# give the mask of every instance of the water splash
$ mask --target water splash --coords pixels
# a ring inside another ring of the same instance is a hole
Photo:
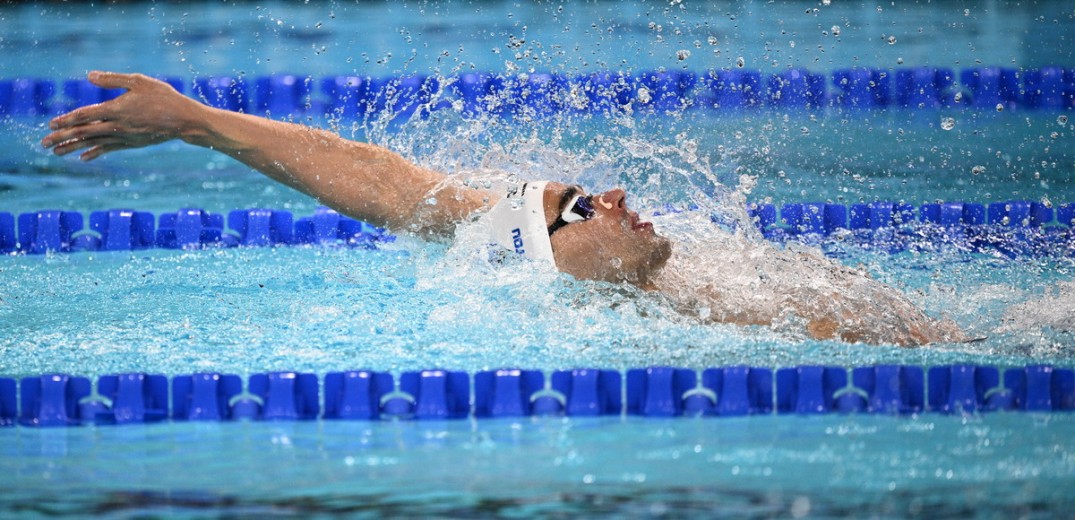
[[[1075,282],[1069,281],[1063,281],[1049,288],[1045,294],[1021,303],[1012,306],[1006,312],[998,332],[1032,331],[1048,328],[1057,332],[1075,332]]]
[[[480,222],[465,223],[447,256],[418,271],[420,289],[450,288],[452,302],[436,309],[428,322],[438,325],[492,320],[510,331],[517,323],[532,323],[521,335],[542,345],[559,344],[548,332],[564,325],[561,321],[545,322],[544,315],[563,315],[562,301],[580,302],[580,295],[592,290],[602,296],[581,298],[597,307],[572,310],[577,321],[611,307],[636,309],[640,316],[661,316],[659,329],[678,326],[685,315],[699,323],[728,322],[772,327],[779,336],[801,339],[809,335],[829,335],[850,340],[894,342],[939,341],[961,337],[954,324],[924,316],[910,299],[860,270],[846,268],[816,251],[792,247],[781,249],[761,240],[746,214],[746,199],[759,182],[751,166],[770,160],[768,140],[795,127],[796,119],[772,114],[770,122],[752,130],[735,129],[727,146],[700,151],[691,115],[677,111],[656,120],[638,117],[632,104],[613,114],[562,112],[543,114],[515,106],[513,113],[491,112],[464,117],[457,112],[443,111],[412,116],[403,126],[394,126],[390,115],[367,122],[366,135],[429,167],[449,173],[450,181],[481,188],[539,178],[582,185],[595,192],[621,185],[634,194],[630,201],[637,209],[667,213],[654,219],[657,229],[677,241],[676,253],[661,281],[669,298],[655,298],[623,290],[567,280],[553,270],[543,271],[529,264],[489,265],[486,232]],[[505,89],[489,106],[511,106],[510,89]],[[946,117],[941,127],[950,131],[955,121]],[[435,93],[431,106],[447,95],[442,91]],[[979,165],[971,172],[979,176],[985,168]],[[802,125],[803,135],[809,136],[810,128]],[[653,337],[641,331],[634,338]],[[836,317],[835,323],[817,318]],[[526,81],[525,75],[508,81]]]

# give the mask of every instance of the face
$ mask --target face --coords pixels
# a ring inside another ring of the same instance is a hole
[[[653,289],[651,279],[664,265],[671,253],[670,240],[655,234],[651,223],[640,221],[638,214],[628,209],[625,203],[626,193],[622,190],[616,189],[592,196],[593,217],[588,219],[569,216],[566,225],[560,217],[570,207],[576,196],[587,196],[580,187],[549,182],[543,197],[547,224],[554,230],[550,237],[557,268],[577,278],[614,282],[627,282],[646,289]]]

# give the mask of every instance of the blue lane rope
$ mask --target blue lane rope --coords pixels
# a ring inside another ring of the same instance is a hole
[[[645,417],[848,414],[855,413],[902,415],[925,413],[968,414],[999,411],[1068,412],[1075,410],[1075,369],[1038,365],[1001,369],[993,366],[953,365],[932,367],[880,365],[863,367],[803,366],[777,369],[737,366],[698,370],[664,367],[620,371],[581,369],[546,372],[531,370],[504,369],[474,373],[442,370],[422,370],[393,375],[385,372],[357,371],[327,373],[323,378],[308,373],[278,372],[251,375],[245,380],[234,374],[200,373],[172,377],[137,373],[100,376],[94,385],[89,378],[62,374],[48,374],[20,379],[0,378],[0,426],[74,426],[90,424],[138,424],[162,421],[296,420],[462,419],[543,416],[613,416],[622,414]]]
[[[375,116],[386,111],[401,118],[453,107],[465,115],[493,114],[538,116],[564,112],[599,113],[620,110],[629,105],[636,111],[671,112],[693,107],[721,110],[769,108],[821,109],[829,107],[848,110],[893,108],[922,109],[961,107],[988,110],[1034,110],[1065,111],[1075,108],[1075,69],[1056,67],[1021,69],[998,67],[976,67],[957,71],[932,67],[911,67],[894,69],[850,68],[824,74],[798,68],[771,74],[749,69],[645,72],[635,75],[610,71],[576,75],[537,73],[513,76],[490,73],[469,73],[447,78],[424,75],[396,77],[272,75],[254,78],[234,77],[162,78],[180,91],[217,108],[282,117],[304,114],[357,118]],[[33,116],[53,115],[118,97],[123,90],[102,89],[83,79],[12,78],[0,80],[0,115]]]
[[[342,244],[359,247],[374,248],[376,244],[395,240],[385,230],[344,216],[328,208],[320,207],[311,216],[295,219],[290,212],[270,209],[246,209],[229,211],[226,228],[224,215],[187,207],[174,213],[161,213],[156,226],[153,213],[122,209],[91,212],[85,229],[82,213],[74,211],[48,210],[19,214],[16,234],[15,218],[9,213],[0,212],[0,253],[42,254],[48,252],[105,251],[134,250],[153,248],[184,249],[205,247],[265,246],[315,244]]]
[[[819,244],[826,239],[837,238],[893,253],[915,248],[955,245],[976,252],[1000,253],[1006,256],[1071,256],[1075,250],[1075,203],[1066,203],[1055,206],[1033,201],[1010,201],[985,204],[960,202],[929,203],[916,207],[908,204],[880,201],[847,205],[824,203],[795,203],[782,205],[778,213],[776,206],[752,204],[748,207],[748,213],[764,236],[775,242],[793,240]]]
[[[918,207],[889,201],[864,204],[795,203],[777,206],[751,204],[747,211],[764,237],[777,242],[793,240],[816,244],[835,239],[854,242],[884,251],[897,252],[914,248],[955,245],[977,252],[997,252],[1010,256],[1075,255],[1075,202],[1052,206],[1030,201],[1010,201],[985,204],[956,202],[924,204]],[[181,249],[213,247],[337,244],[369,248],[395,239],[385,230],[344,216],[324,206],[309,216],[296,219],[289,211],[256,208],[234,210],[225,215],[190,207],[155,217],[152,213],[123,209],[90,212],[88,222],[80,212],[51,210],[23,213],[16,218],[10,213],[0,212],[0,254],[34,254],[54,252],[138,250],[152,248]]]

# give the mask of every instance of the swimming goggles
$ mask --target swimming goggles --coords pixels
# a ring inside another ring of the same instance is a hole
[[[573,197],[568,204],[564,206],[564,210],[557,218],[552,225],[548,227],[548,233],[550,237],[556,231],[570,223],[580,222],[592,219],[595,215],[595,212],[592,201],[592,195],[586,195],[578,194]]]

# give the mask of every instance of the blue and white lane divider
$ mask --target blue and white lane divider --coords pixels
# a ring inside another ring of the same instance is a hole
[[[982,252],[998,252],[1010,256],[1075,255],[1075,202],[1054,207],[1031,201],[1010,201],[985,204],[956,202],[925,204],[918,207],[890,202],[845,205],[822,203],[785,204],[778,209],[772,205],[750,205],[747,211],[764,237],[777,242],[791,240],[821,243],[831,239],[850,240],[892,252],[914,248],[955,245]],[[329,208],[318,208],[313,215],[296,219],[289,211],[256,208],[234,210],[225,215],[187,207],[174,213],[163,213],[156,217],[151,213],[125,209],[90,212],[88,220],[79,212],[52,210],[23,213],[16,218],[10,213],[0,212],[0,254],[90,251],[120,251],[153,248],[185,249],[203,247],[266,246],[316,244],[335,244],[371,248],[395,238],[383,229],[343,216]]]
[[[620,110],[630,105],[633,110],[667,112],[694,107],[718,110],[802,108],[875,109],[893,108],[926,109],[961,107],[989,110],[1038,110],[1065,111],[1075,108],[1075,69],[1059,67],[1020,69],[1001,67],[978,67],[959,70],[931,67],[910,67],[893,69],[851,68],[822,74],[798,68],[771,74],[749,69],[645,72],[635,75],[610,71],[576,75],[545,73],[510,75],[477,72],[448,77],[421,75],[397,77],[273,75],[254,78],[232,77],[162,78],[178,90],[217,108],[282,117],[302,114],[362,118],[386,112],[402,117],[450,107],[468,115],[524,113],[533,116],[564,112],[599,113]],[[0,78],[0,115],[49,116],[114,98],[123,91],[98,88],[84,79]]]
[[[1067,203],[1055,206],[1033,201],[1010,201],[985,204],[960,202],[930,203],[916,207],[908,204],[880,201],[847,205],[824,203],[795,203],[782,205],[778,212],[776,206],[752,204],[748,208],[748,213],[764,236],[777,243],[792,240],[824,245],[827,241],[836,240],[855,243],[883,251],[895,253],[911,249],[938,248],[952,245],[976,252],[997,253],[1007,256],[1067,256],[1075,254],[1075,204]]]
[[[1002,369],[991,366],[957,365],[931,367],[883,365],[864,367],[803,366],[778,369],[738,366],[698,370],[664,367],[620,371],[581,369],[549,372],[505,369],[473,373],[443,370],[424,370],[394,374],[371,371],[332,372],[321,378],[312,373],[278,372],[251,375],[245,379],[232,374],[200,373],[171,377],[137,373],[102,376],[93,384],[89,378],[52,373],[23,379],[0,378],[0,425],[49,426],[147,423],[169,421],[446,419],[545,416],[606,416],[627,415],[648,417],[842,414],[859,413],[898,415],[926,413],[969,414],[1000,411],[1065,412],[1075,411],[1075,370],[1039,365]]]
[[[152,213],[123,209],[91,212],[88,229],[84,229],[84,218],[80,212],[53,210],[19,214],[16,234],[15,218],[9,213],[0,212],[0,253],[17,253],[38,254],[53,252],[137,250],[151,248],[184,249],[203,247],[265,246],[315,244],[339,244],[372,248],[378,243],[395,240],[385,230],[341,215],[333,210],[321,207],[311,216],[295,219],[290,212],[270,209],[246,209],[229,211],[226,228],[224,215],[188,207],[173,213],[162,213],[157,220]]]

